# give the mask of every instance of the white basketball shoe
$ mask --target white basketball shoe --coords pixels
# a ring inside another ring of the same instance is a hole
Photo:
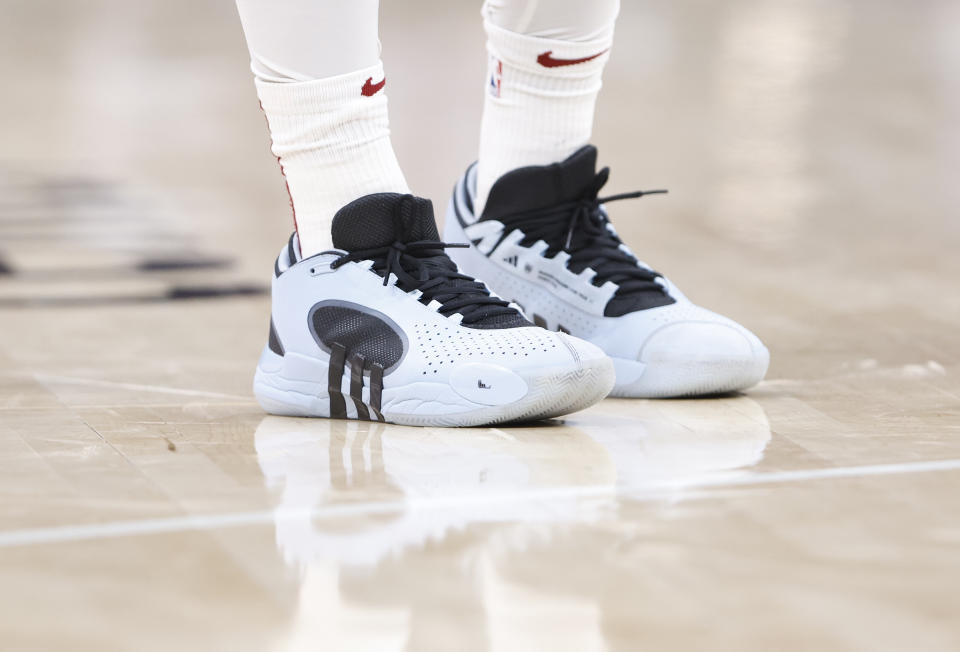
[[[732,320],[694,305],[667,279],[637,259],[617,235],[602,204],[606,201],[636,197],[649,193],[633,193],[598,199],[598,193],[610,175],[608,167],[596,172],[597,148],[587,145],[559,164],[521,168],[507,173],[493,185],[482,215],[473,214],[476,179],[475,163],[456,184],[446,218],[445,239],[450,242],[470,242],[471,247],[451,253],[463,272],[483,279],[495,292],[518,303],[529,318],[541,326],[573,335],[598,345],[614,360],[617,380],[612,395],[624,397],[671,397],[705,395],[742,390],[762,380],[769,364],[769,352],[755,335]]]
[[[613,364],[599,348],[568,335],[552,332],[532,324],[507,302],[491,294],[485,285],[459,272],[439,239],[431,202],[408,195],[384,193],[364,196],[341,209],[332,222],[333,250],[302,259],[295,233],[276,261],[272,290],[272,317],[268,344],[263,350],[255,376],[254,393],[264,409],[272,414],[378,420],[407,425],[466,426],[548,418],[580,410],[606,397],[614,383]]]

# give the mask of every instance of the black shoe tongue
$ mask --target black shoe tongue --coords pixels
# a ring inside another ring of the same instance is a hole
[[[335,248],[351,252],[388,246],[398,241],[404,243],[425,240],[439,240],[432,202],[423,198],[395,193],[377,193],[361,197],[346,205],[337,212],[332,221],[332,238]]]
[[[413,196],[394,193],[376,193],[359,198],[341,208],[334,217],[331,230],[333,243],[336,248],[351,253],[357,251],[387,247],[396,242],[440,241],[431,201]],[[520,313],[499,304],[491,306],[464,321],[464,325],[471,328],[507,328],[532,326]],[[424,270],[456,272],[456,265],[438,247],[428,259],[422,261]],[[476,282],[467,278],[448,278],[446,287],[450,289],[447,298],[456,298],[458,288],[466,286],[474,287]],[[435,298],[444,303],[444,293],[434,288]],[[484,297],[488,297],[487,291],[481,291]]]
[[[596,173],[597,149],[591,145],[585,145],[563,161],[545,166],[534,166],[519,168],[507,173],[495,182],[488,196],[481,219],[498,220],[507,215],[541,209],[581,197],[594,180]]]

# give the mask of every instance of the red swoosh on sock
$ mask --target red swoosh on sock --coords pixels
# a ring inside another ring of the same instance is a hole
[[[552,57],[552,50],[540,54],[537,58],[537,62],[541,65],[548,68],[573,65],[589,61],[598,57],[608,51],[606,49],[596,54],[586,57],[574,59],[560,59]]]
[[[379,82],[375,84],[372,83],[372,77],[368,77],[368,78],[361,89],[361,94],[364,96],[372,96],[382,89],[384,86],[386,81],[385,77]]]

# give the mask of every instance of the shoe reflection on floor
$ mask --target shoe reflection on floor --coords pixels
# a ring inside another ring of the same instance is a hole
[[[596,550],[631,544],[646,526],[632,514],[639,502],[667,507],[691,495],[690,489],[721,473],[759,462],[771,433],[761,406],[746,397],[716,400],[640,402],[612,401],[566,424],[556,421],[512,429],[418,429],[368,422],[265,417],[256,431],[256,450],[268,487],[277,491],[276,542],[285,562],[301,571],[299,612],[281,649],[298,649],[324,639],[335,649],[419,649],[416,640],[431,649],[604,649],[612,634],[605,611],[620,574],[632,572],[630,554],[596,558]],[[448,613],[446,618],[425,618],[440,606]],[[443,578],[442,582],[426,583],[426,577]],[[630,417],[616,415],[628,406]]]

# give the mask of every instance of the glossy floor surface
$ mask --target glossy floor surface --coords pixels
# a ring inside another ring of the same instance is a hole
[[[710,400],[608,401],[565,420],[518,428],[447,430],[266,417],[250,397],[251,372],[267,331],[269,303],[262,290],[290,227],[286,201],[253,90],[238,21],[230,2],[0,0],[0,78],[4,79],[0,144],[0,648],[7,651],[300,650],[574,650],[960,650],[960,183],[960,6],[952,0],[766,0],[625,2],[598,112],[595,140],[612,171],[611,192],[666,185],[671,195],[616,204],[613,219],[632,247],[699,302],[748,324],[773,352],[769,379],[745,395]],[[484,64],[477,2],[384,2],[382,32],[396,148],[413,186],[440,204],[475,150]]]

